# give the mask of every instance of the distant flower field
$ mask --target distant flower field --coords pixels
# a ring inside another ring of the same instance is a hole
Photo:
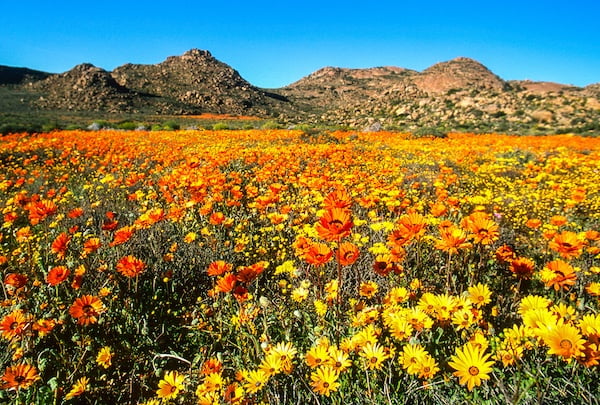
[[[38,135],[16,134],[0,137],[0,266],[2,282],[0,309],[0,403],[178,404],[367,404],[442,403],[541,404],[598,403],[600,346],[600,139],[571,136],[524,137],[501,135],[450,134],[448,138],[413,139],[404,134],[339,132],[311,134],[290,130],[176,131],[61,131]]]

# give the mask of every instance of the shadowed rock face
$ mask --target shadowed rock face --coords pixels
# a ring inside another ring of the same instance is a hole
[[[277,117],[283,121],[340,125],[361,128],[391,126],[406,129],[431,126],[462,130],[507,129],[540,125],[567,128],[592,124],[600,121],[600,84],[593,84],[583,88],[549,82],[519,81],[504,81],[479,62],[463,57],[433,65],[421,72],[392,66],[358,69],[325,67],[281,89],[260,89],[243,79],[236,70],[213,57],[208,51],[193,49],[179,56],[172,56],[157,64],[125,64],[110,72],[89,64],[81,64],[62,74],[50,74],[29,69],[0,66],[0,89],[6,94],[16,94],[12,99],[30,100],[33,109],[115,112],[138,112],[160,114],[193,114],[203,112]]]
[[[36,103],[40,107],[48,109],[80,110],[91,111],[129,111],[134,104],[135,94],[117,83],[108,72],[91,64],[85,63],[76,66],[72,69],[64,73],[51,76],[34,84],[35,89],[45,93]]]
[[[0,65],[0,85],[9,85],[26,84],[42,80],[52,75],[52,74],[40,71],[30,69],[26,68],[12,67]]]

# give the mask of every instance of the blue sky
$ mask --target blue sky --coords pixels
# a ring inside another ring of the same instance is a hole
[[[77,64],[87,62],[109,70],[126,63],[154,64],[192,48],[209,50],[216,58],[230,65],[252,84],[269,88],[284,86],[324,66],[335,66],[357,68],[390,65],[422,70],[436,63],[463,55],[478,60],[503,79],[526,79],[557,82],[582,86],[600,81],[600,2],[594,0],[548,1],[506,1],[493,3],[481,1],[312,1],[173,1],[163,2],[104,1],[98,2],[74,1],[20,1],[0,0],[0,65],[21,66],[56,73],[67,71]]]

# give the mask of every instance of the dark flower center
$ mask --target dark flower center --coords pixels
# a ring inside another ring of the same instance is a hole
[[[469,367],[468,371],[470,375],[475,376],[479,374],[479,370],[476,366],[473,366]]]
[[[571,341],[567,339],[564,339],[560,341],[560,347],[563,349],[570,349],[574,346],[573,345]]]

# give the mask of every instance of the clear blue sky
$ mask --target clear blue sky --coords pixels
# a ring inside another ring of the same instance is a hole
[[[557,82],[582,86],[600,81],[600,0],[530,1],[525,0],[496,2],[474,1],[316,1],[308,0],[286,1],[186,1],[174,0],[161,2],[115,1],[22,1],[0,0],[0,65],[28,67],[58,74],[86,61],[109,71],[125,63],[154,64],[192,48],[209,50],[216,58],[230,65],[251,83],[261,87],[282,87],[324,66],[359,68],[390,65],[422,70],[435,63],[462,56],[478,60],[503,79],[526,79]]]

